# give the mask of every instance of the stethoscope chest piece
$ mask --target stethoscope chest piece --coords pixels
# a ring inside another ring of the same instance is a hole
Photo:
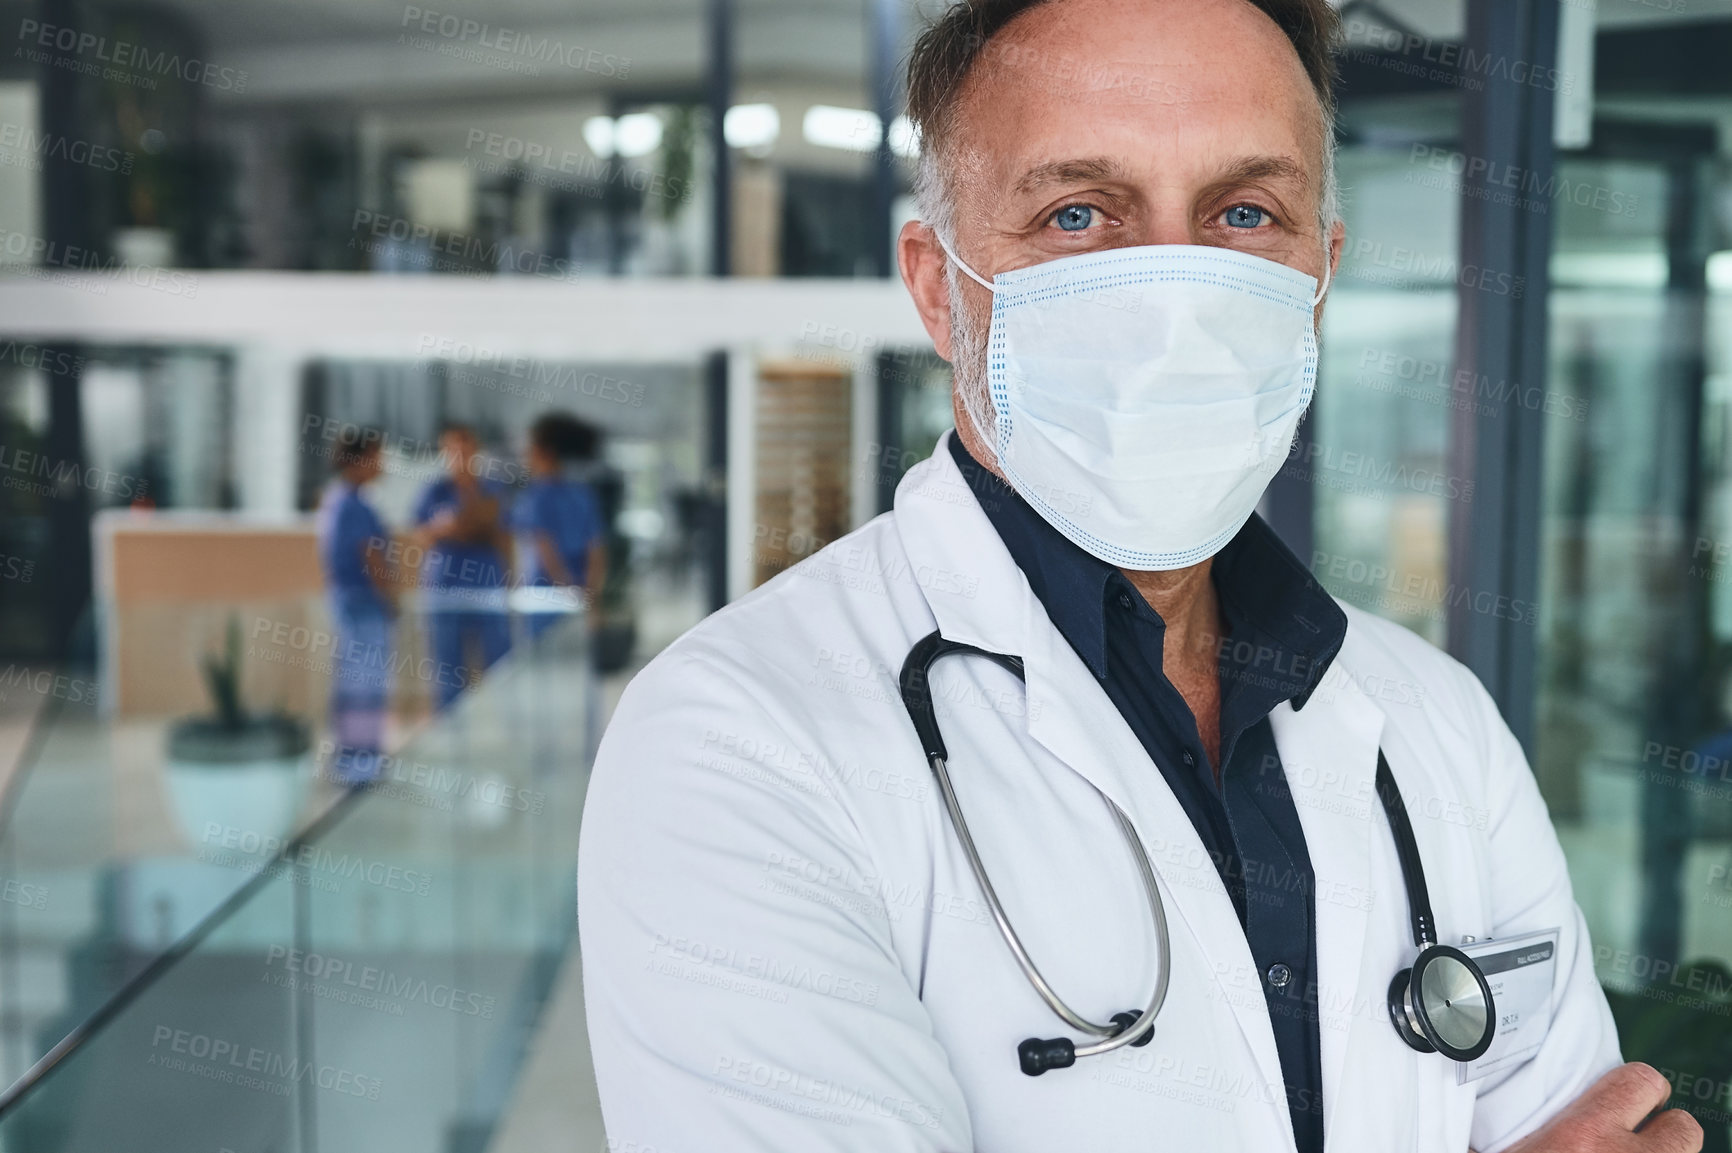
[[[1491,990],[1479,967],[1461,950],[1445,945],[1433,945],[1421,951],[1412,968],[1396,973],[1387,995],[1391,1018],[1397,1032],[1410,1047],[1422,1053],[1438,1052],[1455,1061],[1473,1061],[1485,1053],[1495,1036],[1495,1012]]]

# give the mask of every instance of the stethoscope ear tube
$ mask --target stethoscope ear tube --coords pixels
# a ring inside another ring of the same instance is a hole
[[[1000,665],[1021,679],[1025,679],[1023,663],[1019,657],[995,653],[962,643],[947,640],[937,630],[916,643],[906,658],[899,675],[899,690],[928,762],[935,759],[947,761],[948,756],[937,719],[929,682],[930,667],[944,656],[958,654],[980,656]]]
[[[1152,865],[1127,815],[1104,793],[1099,794],[1114,815],[1137,864],[1156,929],[1159,972],[1150,1002],[1139,1016],[1123,1012],[1104,1025],[1088,1021],[1059,998],[1039,970],[1014,929],[991,882],[972,837],[948,773],[946,751],[938,725],[929,683],[930,666],[944,656],[958,653],[987,657],[1022,679],[1025,675],[1021,659],[946,640],[936,631],[914,645],[898,677],[901,694],[920,739],[952,825],[998,929],[1028,981],[1052,1011],[1075,1030],[1102,1039],[1080,1047],[1068,1039],[1028,1039],[1018,1046],[1019,1063],[1026,1075],[1037,1076],[1051,1068],[1067,1067],[1080,1057],[1100,1054],[1130,1044],[1145,1044],[1152,1035],[1152,1025],[1165,998],[1170,978],[1170,940],[1163,904]]]
[[[934,632],[918,642],[909,653],[900,672],[899,681],[900,694],[916,731],[928,763],[947,761],[947,751],[938,723],[928,681],[931,665],[948,652],[959,651],[938,632]]]
[[[1385,755],[1380,748],[1375,781],[1375,788],[1390,825],[1406,890],[1414,944],[1423,949],[1437,942],[1434,919],[1422,862],[1409,816]]]
[[[1028,1038],[1017,1047],[1021,1070],[1028,1076],[1038,1076],[1050,1069],[1071,1067],[1079,1055],[1089,1055],[1077,1049],[1073,1041],[1067,1038],[1042,1039]],[[1116,1014],[1111,1020],[1120,1032],[1115,1036],[1123,1036],[1128,1029],[1134,1039],[1116,1042],[1134,1047],[1144,1047],[1154,1039],[1152,1026],[1138,1035],[1135,1030],[1143,1018],[1142,1014],[1127,1011]]]

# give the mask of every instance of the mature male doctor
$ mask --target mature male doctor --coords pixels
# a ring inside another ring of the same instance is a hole
[[[580,926],[590,1030],[610,1149],[635,1151],[1294,1150],[1696,1150],[1701,1131],[1681,1112],[1648,1117],[1669,1089],[1651,1068],[1624,1066],[1555,835],[1522,753],[1472,674],[1402,629],[1335,603],[1252,512],[1313,394],[1316,320],[1344,234],[1333,212],[1330,46],[1336,19],[1324,0],[969,0],[924,34],[911,60],[908,102],[922,139],[919,223],[900,236],[901,272],[939,352],[955,365],[957,429],[897,489],[895,509],[712,617],[672,646],[632,683],[602,744],[588,802],[580,863]]]

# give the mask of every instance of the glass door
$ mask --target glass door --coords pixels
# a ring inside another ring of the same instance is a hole
[[[1561,153],[1551,200],[1555,239],[1550,296],[1550,370],[1541,546],[1541,634],[1535,769],[1553,816],[1595,944],[1595,965],[1618,1020],[1625,1057],[1654,1064],[1674,1085],[1673,1105],[1690,1109],[1704,1125],[1708,1151],[1732,1148],[1732,745],[1732,425],[1732,173],[1725,130],[1732,93],[1715,96],[1688,79],[1693,44],[1729,38],[1732,19],[1632,21],[1628,5],[1600,6],[1593,141],[1585,149]]]

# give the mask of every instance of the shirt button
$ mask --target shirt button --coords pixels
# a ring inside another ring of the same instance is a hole
[[[1278,962],[1270,966],[1266,973],[1266,978],[1271,986],[1278,989],[1285,988],[1290,982],[1292,978],[1292,971],[1286,964]]]
[[[1187,767],[1195,767],[1195,758],[1193,753],[1187,750],[1183,754],[1183,761]]]
[[[1121,592],[1118,597],[1118,603],[1121,608],[1125,610],[1130,610],[1134,607],[1132,599],[1128,593]]]

